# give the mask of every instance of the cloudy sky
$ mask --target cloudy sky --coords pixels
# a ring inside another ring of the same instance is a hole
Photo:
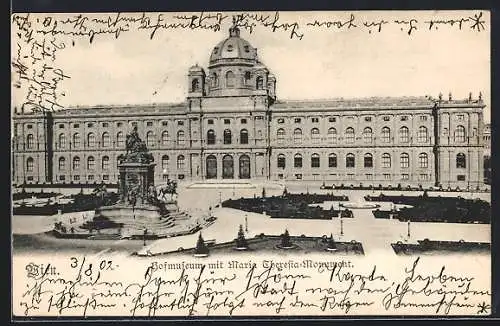
[[[279,23],[298,23],[302,39],[290,38],[290,31],[259,25],[254,27],[252,33],[243,29],[240,35],[258,49],[259,57],[277,78],[277,95],[279,99],[308,99],[341,97],[400,96],[437,96],[441,91],[446,99],[450,91],[456,99],[466,99],[471,91],[475,99],[481,91],[488,105],[490,94],[490,26],[489,13],[483,10],[484,30],[471,29],[472,20],[464,21],[461,30],[457,24],[437,24],[430,30],[427,21],[456,19],[473,17],[481,11],[463,12],[353,12],[357,28],[339,28],[330,23],[330,28],[308,26],[307,22],[348,21],[351,12],[279,13]],[[187,89],[187,72],[190,66],[196,64],[206,67],[213,47],[227,36],[231,21],[229,17],[224,20],[220,31],[180,29],[159,29],[150,41],[150,31],[131,28],[116,39],[113,35],[96,35],[91,45],[87,37],[57,36],[57,40],[66,44],[66,48],[57,52],[54,64],[72,78],[58,84],[58,91],[65,94],[57,99],[63,106],[115,104],[168,103],[184,101]],[[27,90],[25,83],[19,88],[13,88],[13,105],[19,105],[24,102]],[[415,19],[414,25],[418,28],[408,35],[408,24],[394,24],[394,20],[407,21]],[[107,19],[108,15],[87,15],[86,28],[103,26],[89,22],[91,18]],[[377,27],[368,28],[362,24],[381,20],[387,21],[379,32]],[[171,14],[163,14],[164,21],[175,21]],[[30,20],[44,19],[46,15],[31,15]],[[485,111],[485,119],[489,121],[489,105]],[[16,47],[16,35],[13,35],[13,51]],[[147,13],[153,19],[158,13]],[[53,16],[61,21],[64,16]],[[122,14],[136,17],[140,14]],[[273,18],[275,13],[265,13]]]

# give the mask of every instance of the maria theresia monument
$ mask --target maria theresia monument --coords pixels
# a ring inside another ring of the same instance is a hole
[[[154,172],[155,164],[152,154],[148,151],[145,142],[141,140],[135,127],[126,139],[126,153],[118,156],[119,183],[118,187],[119,201],[114,205],[96,208],[94,219],[90,223],[95,230],[108,231],[105,233],[118,233],[123,237],[143,237],[146,233],[151,237],[161,237],[169,234],[170,228],[174,226],[176,217],[181,217],[176,202],[172,200],[168,202],[160,201],[154,183]]]

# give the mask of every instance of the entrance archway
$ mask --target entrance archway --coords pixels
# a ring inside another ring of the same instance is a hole
[[[225,155],[223,158],[223,173],[222,175],[223,179],[233,179],[234,177],[234,164],[233,157],[230,155]]]
[[[215,156],[213,155],[209,155],[206,159],[206,178],[208,179],[212,179],[217,178],[217,160]]]
[[[250,159],[248,155],[242,155],[239,160],[239,175],[240,179],[249,179],[250,177]]]

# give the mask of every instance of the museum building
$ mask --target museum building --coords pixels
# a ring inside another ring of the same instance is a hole
[[[458,100],[449,97],[404,97],[287,101],[278,100],[276,96],[276,78],[258,58],[257,49],[241,37],[239,29],[234,26],[229,29],[229,36],[212,49],[207,71],[197,65],[190,68],[187,77],[188,94],[185,102],[172,105],[161,104],[70,108],[55,112],[39,113],[16,111],[13,117],[13,145],[12,180],[14,184],[72,183],[76,185],[94,183],[116,184],[118,179],[117,157],[124,152],[126,136],[135,125],[156,162],[155,183],[161,183],[169,179],[198,181],[203,180],[248,179],[295,181],[322,181],[329,185],[380,185],[405,186],[480,187],[483,183],[484,122],[483,117],[484,102],[481,97]]]

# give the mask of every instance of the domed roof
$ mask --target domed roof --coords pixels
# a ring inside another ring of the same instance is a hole
[[[198,65],[197,63],[196,65],[192,66],[189,68],[189,72],[203,72],[203,68],[199,66]]]
[[[249,42],[240,37],[240,32],[238,27],[234,26],[229,29],[230,36],[216,45],[213,50],[211,54],[210,60],[210,64],[216,63],[218,60],[225,59],[231,59],[256,60],[257,54],[256,56],[257,51]]]

